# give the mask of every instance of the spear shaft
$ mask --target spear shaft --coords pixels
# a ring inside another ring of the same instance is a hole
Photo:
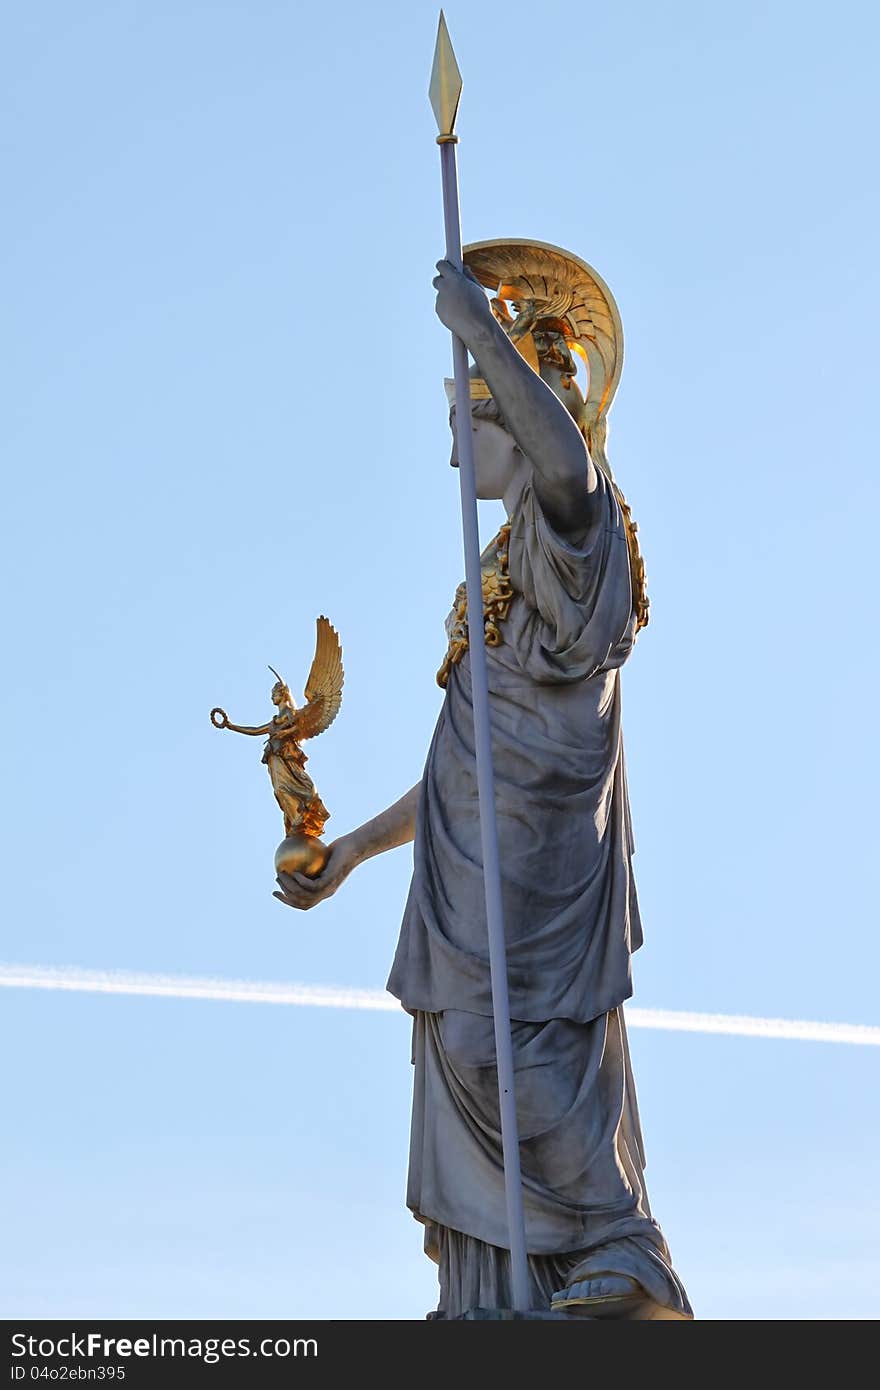
[[[453,332],[452,341],[457,429],[457,443],[467,595],[468,629],[478,793],[503,1155],[514,1310],[525,1311],[530,1307],[530,1295],[514,1081],[514,1072],[491,741],[491,730],[483,608],[482,580],[473,448],[468,353],[465,344]],[[453,129],[461,82],[441,10],[431,94],[441,132],[437,139],[440,148],[447,261],[463,269],[455,135]]]

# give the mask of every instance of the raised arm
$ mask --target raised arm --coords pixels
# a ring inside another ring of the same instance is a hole
[[[279,874],[277,881],[281,890],[272,894],[286,905],[301,909],[311,908],[334,893],[356,866],[376,855],[414,840],[416,819],[421,783],[417,783],[403,797],[377,816],[331,844],[329,857],[321,874],[312,879],[300,874],[293,875]]]
[[[522,357],[493,314],[481,285],[447,261],[440,261],[434,286],[437,290],[437,312],[442,322],[462,339],[475,360],[516,443],[532,465],[535,491],[551,522],[563,531],[582,530],[592,519],[592,499],[598,485],[595,469],[576,423],[555,394]]]

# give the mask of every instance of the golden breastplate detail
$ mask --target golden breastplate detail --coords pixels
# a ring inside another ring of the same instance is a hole
[[[508,554],[510,526],[504,525],[481,558],[484,633],[487,646],[498,647],[503,641],[503,636],[499,625],[508,615],[514,592],[508,576]],[[461,661],[469,646],[466,584],[462,583],[457,587],[449,629],[449,643],[446,655],[437,676],[437,683],[442,688],[446,687],[451,669]]]

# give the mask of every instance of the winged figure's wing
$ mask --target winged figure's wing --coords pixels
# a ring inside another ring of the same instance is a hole
[[[317,632],[316,651],[305,689],[306,705],[297,711],[297,739],[313,738],[328,728],[339,712],[344,678],[341,647],[337,633],[324,615],[317,619]]]

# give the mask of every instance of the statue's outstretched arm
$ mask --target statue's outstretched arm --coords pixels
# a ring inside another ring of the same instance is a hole
[[[358,843],[360,862],[383,852],[413,841],[415,837],[416,817],[421,787],[420,781],[395,803],[352,833]]]
[[[597,476],[578,426],[554,393],[523,358],[495,318],[480,284],[445,261],[440,261],[434,285],[437,290],[437,313],[443,323],[464,340],[489,388],[515,441],[533,466],[535,491],[551,521],[565,531],[580,530],[592,520],[592,498],[597,486]]]

